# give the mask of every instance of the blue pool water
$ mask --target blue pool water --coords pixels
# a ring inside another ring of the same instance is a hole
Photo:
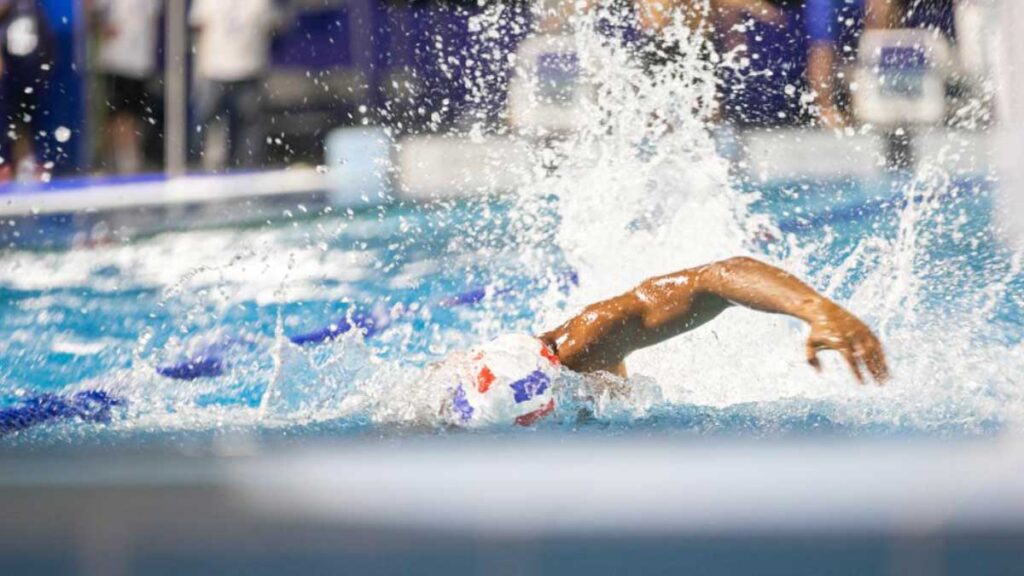
[[[75,415],[6,437],[5,441],[57,443],[129,438],[177,438],[239,429],[272,436],[366,433],[395,429],[439,430],[417,421],[415,384],[419,368],[455,350],[506,332],[535,331],[579,305],[572,295],[589,281],[558,243],[558,217],[524,220],[515,199],[494,199],[427,206],[396,205],[361,212],[287,213],[271,224],[239,229],[185,230],[118,244],[62,251],[9,250],[0,256],[0,409],[16,409],[40,393],[70,394],[98,388],[126,401],[111,409],[108,422],[90,423]],[[824,384],[799,363],[801,327],[779,319],[764,329],[794,354],[782,362],[760,342],[722,332],[720,344],[695,343],[696,355],[717,355],[723,370],[705,369],[700,386],[661,375],[687,358],[655,358],[662,369],[647,377],[646,356],[630,362],[638,398],[605,405],[584,419],[571,399],[539,427],[560,430],[654,430],[671,433],[766,435],[791,433],[985,435],[1015,426],[1022,404],[1014,370],[1020,366],[1021,328],[1024,323],[1024,280],[1014,255],[1000,245],[990,218],[992,183],[981,177],[938,183],[903,176],[879,181],[796,181],[746,185],[741,195],[747,205],[745,251],[788,266],[868,319],[888,343],[896,379],[887,389],[858,389],[835,363]],[[392,321],[365,341],[352,333],[318,346],[295,346],[288,339],[352,320],[353,313]],[[160,368],[213,356],[219,375],[184,381],[159,376]],[[370,396],[373,409],[342,410],[346,397]],[[724,368],[739,356],[754,363],[738,377]],[[546,198],[536,213],[556,214],[558,199]],[[908,282],[885,284],[904,273]],[[763,321],[744,315],[736,323]],[[1006,364],[992,369],[993,358]]]

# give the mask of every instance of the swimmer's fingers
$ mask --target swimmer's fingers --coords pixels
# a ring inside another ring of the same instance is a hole
[[[820,361],[817,356],[817,352],[821,347],[812,339],[808,339],[805,349],[806,359],[808,363],[816,372],[821,373],[822,369]]]
[[[858,356],[850,346],[845,346],[838,350],[842,355],[856,378],[859,384],[863,384],[865,383],[863,374],[860,365],[860,360]]]
[[[827,331],[812,333],[807,342],[806,349],[806,357],[809,364],[820,372],[821,365],[816,352],[825,349],[833,350],[841,354],[859,383],[865,383],[864,368],[881,385],[889,379],[889,372],[883,349],[877,338],[865,328],[845,334],[839,334]]]
[[[807,360],[810,365],[820,372],[821,368],[816,352],[823,349],[833,350],[841,354],[859,383],[863,384],[864,380],[857,355],[852,342],[835,334],[824,336],[813,334],[808,339],[806,350]]]
[[[883,350],[880,345],[875,348],[873,352],[868,358],[867,365],[877,382],[881,385],[885,384],[890,378],[890,373],[887,361]]]
[[[866,367],[876,382],[880,385],[884,384],[889,378],[889,371],[884,352],[881,345],[876,338],[871,335],[858,340],[855,344],[855,350],[859,359]]]
[[[805,352],[807,361],[816,371],[821,372],[822,368],[817,352],[821,350],[831,350],[840,351],[845,348],[845,344],[833,335],[823,334],[816,332],[812,332],[807,341]]]
[[[831,350],[840,351],[845,347],[845,343],[834,335],[826,332],[812,331],[808,338],[805,350],[807,361],[814,369],[820,373],[822,369],[821,363],[817,356],[817,352],[823,350]]]

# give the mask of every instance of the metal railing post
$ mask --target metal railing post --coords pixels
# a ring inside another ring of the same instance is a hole
[[[188,81],[186,73],[188,49],[187,0],[167,0],[166,10],[165,85],[165,126],[164,130],[165,154],[165,172],[170,177],[182,175],[186,172],[187,163],[188,111]]]

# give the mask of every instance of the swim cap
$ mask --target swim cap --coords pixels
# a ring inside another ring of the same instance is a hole
[[[452,359],[446,378],[450,384],[451,401],[447,404],[448,419],[456,425],[468,427],[481,427],[491,425],[531,425],[554,410],[555,406],[553,387],[555,377],[560,367],[558,357],[538,339],[528,335],[514,334],[500,337],[484,345],[463,353]]]

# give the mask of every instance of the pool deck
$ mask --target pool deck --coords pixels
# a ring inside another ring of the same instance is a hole
[[[268,573],[299,558],[306,571],[345,566],[381,573],[402,573],[415,566],[418,573],[477,572],[540,573],[574,562],[591,574],[619,573],[627,556],[631,573],[672,572],[698,565],[702,574],[761,573],[818,574],[908,573],[992,574],[1013,572],[1024,559],[1024,444],[1019,437],[954,442],[922,439],[853,440],[754,440],[644,436],[553,435],[542,432],[485,438],[467,435],[314,441],[267,447],[244,437],[226,437],[203,449],[91,449],[32,454],[9,449],[0,455],[0,567],[71,568],[84,574],[118,574],[192,566],[194,574],[234,568],[246,573]],[[568,549],[583,556],[562,558]]]
[[[380,157],[364,154],[362,145],[330,154],[338,155],[327,167],[192,175],[170,178],[157,174],[129,177],[85,177],[60,179],[47,183],[0,185],[0,246],[42,248],[97,244],[184,228],[248,225],[334,209],[366,209],[395,200],[419,203],[504,194],[519,188],[535,171],[526,142],[493,136],[472,141],[456,137],[425,136],[409,137],[378,152]],[[751,182],[848,178],[869,179],[886,176],[885,139],[878,133],[839,134],[814,130],[761,130],[741,132],[719,129],[714,132],[721,153],[733,163],[737,175]],[[914,148],[920,165],[936,166],[953,178],[988,176],[993,171],[995,133],[933,129],[918,136]]]
[[[169,178],[156,174],[127,177],[90,177],[59,179],[48,183],[8,184],[0,187],[0,217],[128,210],[150,207],[222,202],[269,197],[309,195],[322,192],[325,187],[323,176],[311,168],[274,171],[221,174],[198,174]]]
[[[332,208],[335,203],[328,195],[324,174],[314,169],[297,168],[286,170],[216,174],[195,174],[172,178],[157,174],[128,177],[89,177],[60,179],[47,183],[0,185],[0,247],[61,248],[70,246],[102,244],[176,229],[246,225],[314,213]]]
[[[58,179],[48,183],[0,184],[0,217],[10,217],[112,211],[164,205],[189,205],[271,197],[300,197],[331,191],[331,202],[349,207],[367,202],[346,193],[346,182],[335,182],[326,166],[321,169],[303,168],[251,172],[205,173],[169,178],[156,174],[127,177],[85,177]],[[515,189],[534,168],[528,164],[529,151],[523,142],[495,137],[474,141],[453,137],[426,136],[406,138],[393,148],[390,162],[398,174],[397,199],[423,201],[500,193]],[[740,134],[721,129],[715,133],[723,154],[735,161],[747,177],[764,180],[849,177],[868,178],[885,174],[883,137],[876,133],[841,134],[814,130],[783,129],[746,131]],[[994,133],[947,130],[934,130],[918,135],[915,146],[919,163],[940,166],[955,177],[987,174],[993,169]]]

